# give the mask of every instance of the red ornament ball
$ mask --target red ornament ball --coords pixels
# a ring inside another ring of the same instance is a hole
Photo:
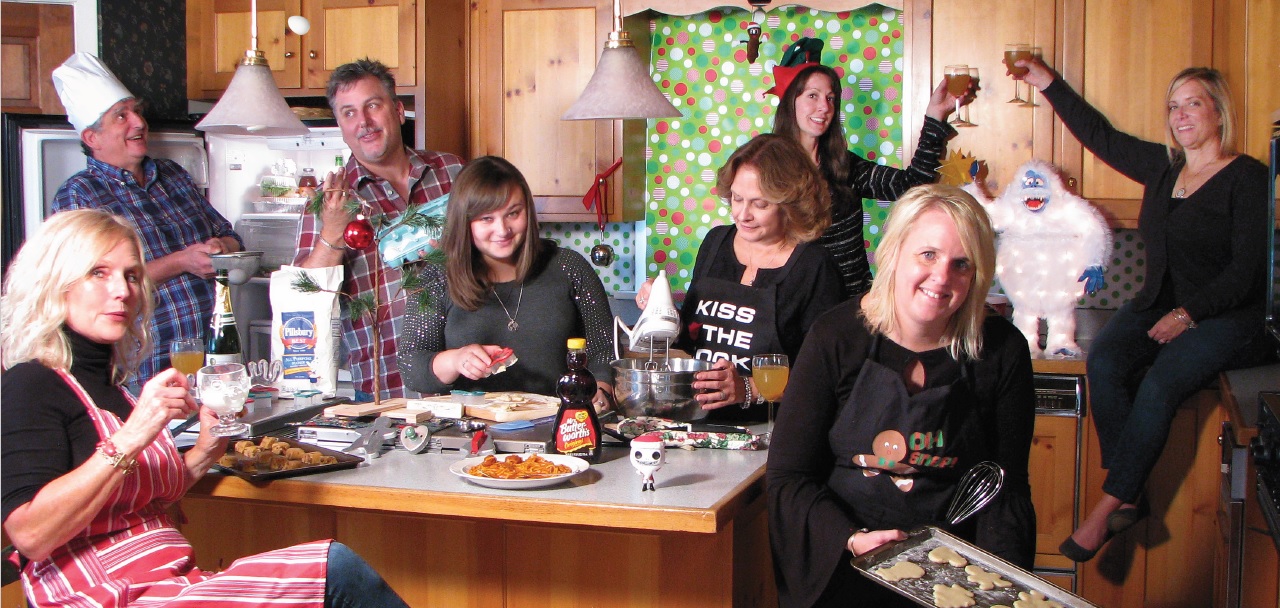
[[[370,221],[363,219],[358,219],[350,222],[345,228],[343,238],[348,247],[357,250],[364,250],[374,243],[374,231]]]

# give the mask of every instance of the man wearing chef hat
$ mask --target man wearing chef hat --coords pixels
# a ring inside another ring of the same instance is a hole
[[[406,307],[401,293],[401,270],[384,264],[375,247],[351,248],[346,239],[348,226],[371,233],[371,228],[346,211],[345,202],[354,193],[369,204],[363,213],[367,217],[383,214],[385,223],[396,220],[411,204],[423,205],[451,192],[453,178],[462,170],[463,160],[451,153],[413,150],[404,144],[400,129],[406,120],[403,103],[396,98],[395,81],[388,67],[377,60],[365,58],[341,65],[331,73],[326,95],[351,156],[341,170],[332,173],[324,180],[325,202],[321,214],[303,214],[294,265],[305,267],[344,266],[346,281],[344,292],[358,298],[373,295],[376,285],[381,284],[381,302],[390,303],[390,311],[379,322],[381,384],[384,398],[406,397],[405,386],[398,367],[396,337]],[[374,340],[371,322],[364,314],[344,319],[345,342],[350,350],[349,363],[358,402],[372,399]]]
[[[52,72],[54,85],[87,155],[87,168],[71,177],[57,191],[53,205],[53,212],[84,208],[104,208],[131,221],[144,241],[147,272],[156,285],[155,312],[151,323],[152,355],[141,363],[136,381],[139,385],[169,366],[168,343],[177,339],[203,339],[215,299],[211,255],[239,251],[244,245],[228,221],[211,206],[186,170],[173,161],[148,157],[148,124],[141,114],[142,105],[97,57],[79,51]]]

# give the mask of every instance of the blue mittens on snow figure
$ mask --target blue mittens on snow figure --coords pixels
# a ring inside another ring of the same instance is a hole
[[[1104,276],[1104,269],[1099,266],[1089,266],[1083,273],[1078,280],[1085,283],[1085,291],[1091,296],[1096,294],[1099,290],[1103,289],[1107,286]]]

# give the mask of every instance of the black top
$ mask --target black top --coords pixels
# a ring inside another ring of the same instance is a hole
[[[753,286],[777,284],[776,306],[774,311],[778,333],[785,354],[794,362],[808,329],[818,317],[844,298],[838,270],[832,258],[824,248],[803,243],[793,255],[800,256],[789,269],[785,266],[768,269],[758,269]],[[733,240],[737,227],[731,224],[712,228],[704,239],[696,259],[691,284],[706,276],[738,282],[747,268],[738,261],[733,249]],[[689,334],[689,326],[696,303],[686,300],[681,307],[681,334],[674,346],[691,353],[701,344]],[[720,247],[714,250],[708,244],[720,240],[712,237],[718,232],[727,232]]]
[[[0,406],[0,441],[3,445],[0,461],[0,484],[3,488],[2,514],[4,521],[18,507],[30,501],[45,485],[83,464],[93,453],[100,438],[84,404],[54,370],[33,360],[13,366],[0,376],[0,392],[4,393]],[[98,406],[125,421],[133,410],[119,387],[110,382],[112,346],[93,342],[64,327],[73,355],[71,373]]]
[[[925,116],[916,151],[908,168],[899,169],[879,164],[847,151],[850,167],[848,183],[838,183],[829,175],[824,175],[832,198],[831,205],[832,225],[817,239],[833,256],[839,269],[847,298],[863,293],[870,287],[871,275],[863,231],[864,221],[863,198],[871,198],[882,201],[894,201],[912,186],[935,182],[948,139],[956,133],[947,123]]]
[[[875,526],[859,504],[847,504],[833,493],[826,480],[833,469],[833,451],[828,434],[840,407],[846,403],[870,350],[872,334],[861,318],[859,297],[841,304],[816,320],[793,367],[776,423],[766,473],[771,543],[781,606],[811,606],[839,578],[857,587],[859,575],[848,567],[847,539],[858,529]],[[1031,362],[1026,339],[1011,323],[999,316],[989,316],[983,328],[984,343],[981,360],[970,363],[972,386],[990,431],[983,439],[997,444],[988,448],[1005,471],[1004,488],[993,502],[974,517],[968,533],[979,546],[1028,569],[1034,556],[1035,522],[1028,478],[1028,460],[1034,425],[1034,395]],[[916,354],[883,337],[877,361],[898,373],[917,357],[926,369],[925,389],[948,385],[959,377],[961,367],[943,348]]]
[[[1146,310],[1157,304],[1166,281],[1172,282],[1172,307],[1181,306],[1197,321],[1231,312],[1256,316],[1261,325],[1265,304],[1268,219],[1268,167],[1247,155],[1239,155],[1185,199],[1172,199],[1172,192],[1184,162],[1171,163],[1165,145],[1142,140],[1119,131],[1060,78],[1042,91],[1058,115],[1082,144],[1109,166],[1145,187],[1138,228],[1146,247],[1146,274],[1143,286],[1131,302],[1136,310]]]

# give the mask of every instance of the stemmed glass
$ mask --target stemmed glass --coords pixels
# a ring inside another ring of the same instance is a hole
[[[203,342],[198,339],[189,338],[174,340],[169,343],[169,350],[171,366],[187,376],[188,386],[195,386],[194,375],[203,366],[205,355]]]
[[[1028,107],[1038,107],[1034,100],[1034,94],[1035,90],[1029,83],[1027,84],[1028,96],[1023,102],[1021,106]],[[1042,51],[1041,47],[1035,46],[1029,46],[1027,59],[1038,58],[1042,58]]]
[[[197,380],[202,404],[215,412],[219,420],[218,424],[210,428],[211,435],[215,437],[227,437],[241,434],[248,429],[248,425],[235,420],[236,416],[243,408],[251,386],[250,378],[243,364],[234,363],[207,366],[197,371]]]
[[[789,374],[789,358],[784,354],[759,354],[752,357],[752,375],[757,392],[765,400],[768,414],[768,429],[765,435],[765,443],[770,441],[774,423],[774,406],[781,398],[787,385]]]
[[[977,126],[963,118],[961,112],[961,99],[969,88],[973,75],[974,70],[967,65],[962,64],[946,65],[944,71],[948,93],[956,97],[955,103],[956,107],[955,116],[949,123],[956,127],[962,127]]]
[[[1021,60],[1030,60],[1032,54],[1031,49],[1031,45],[1023,43],[1017,43],[1013,44],[1006,44],[1004,54],[1004,62],[1012,76],[1024,76],[1029,70],[1024,67],[1016,67],[1015,62]],[[1019,92],[1021,81],[1014,78],[1015,88],[1015,93],[1013,98],[1006,103],[1028,104],[1028,100],[1021,98]]]

